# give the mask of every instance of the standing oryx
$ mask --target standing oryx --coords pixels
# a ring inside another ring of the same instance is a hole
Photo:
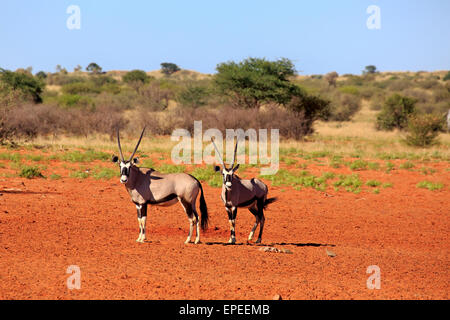
[[[200,242],[200,235],[198,214],[196,208],[196,198],[201,191],[200,201],[201,223],[202,230],[207,229],[208,219],[208,215],[206,203],[204,197],[202,186],[198,180],[192,176],[184,173],[168,174],[164,174],[148,168],[140,168],[134,165],[139,162],[137,158],[133,158],[139,146],[145,130],[144,128],[137,144],[129,160],[125,160],[123,156],[120,142],[119,131],[117,131],[117,135],[120,158],[119,166],[121,175],[120,180],[125,186],[131,197],[132,202],[136,205],[140,232],[137,242],[143,242],[146,238],[145,234],[146,228],[147,204],[153,205],[170,206],[180,201],[189,219],[190,225],[189,234],[185,243],[189,243],[191,240],[194,224],[196,224],[196,244]],[[118,162],[119,158],[113,155],[112,162]]]
[[[269,204],[275,201],[276,198],[267,199],[268,191],[268,187],[261,181],[257,179],[245,180],[240,179],[235,173],[239,167],[239,164],[236,165],[236,156],[238,141],[236,141],[232,166],[227,168],[213,139],[211,139],[215,149],[221,161],[223,168],[222,167],[223,183],[221,197],[228,215],[231,233],[229,243],[236,243],[235,232],[235,225],[237,212],[237,208],[248,208],[250,212],[254,215],[256,220],[248,238],[248,242],[252,240],[256,228],[260,223],[260,229],[258,238],[256,243],[261,243],[265,219],[263,209]],[[220,172],[220,167],[216,165],[215,170]]]

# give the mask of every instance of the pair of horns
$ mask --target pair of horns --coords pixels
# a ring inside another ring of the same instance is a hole
[[[128,162],[132,160],[135,154],[136,153],[141,141],[145,131],[146,127],[145,126],[142,132],[138,142],[131,156],[128,161]],[[124,157],[122,151],[120,140],[120,137],[119,130],[117,130],[117,135],[119,151],[122,163],[123,162],[125,162]]]
[[[211,137],[211,140],[217,153],[222,164],[224,168],[226,168],[225,164],[220,152],[217,147],[214,141],[214,139],[215,138]],[[230,169],[231,171],[235,166],[236,162],[236,158],[238,143],[238,138],[236,141],[234,152],[233,160],[232,165]]]

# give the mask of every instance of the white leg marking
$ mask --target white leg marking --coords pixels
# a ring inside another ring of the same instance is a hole
[[[186,244],[190,243],[193,231],[194,224],[193,219],[189,218],[190,227],[188,236],[185,242],[185,244]]]
[[[248,238],[248,241],[251,241],[254,235],[254,233],[260,221],[259,222],[259,218],[256,218],[256,221],[253,227],[252,228]]]
[[[200,226],[199,219],[196,219],[196,235],[195,244],[201,243],[200,242]]]
[[[236,242],[235,233],[235,221],[237,220],[229,220],[230,227],[231,233],[231,234],[230,238],[228,242],[232,244],[234,244]]]

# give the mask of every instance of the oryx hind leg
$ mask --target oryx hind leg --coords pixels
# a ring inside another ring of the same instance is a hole
[[[196,235],[195,244],[201,243],[200,242],[200,223],[198,213],[196,209],[195,200],[192,204],[192,209],[194,217],[193,216],[194,223],[196,226]]]
[[[193,234],[194,224],[198,219],[195,218],[194,211],[192,207],[192,204],[185,200],[181,199],[180,200],[181,205],[182,203],[183,208],[187,215],[189,220],[189,233],[187,238],[185,242],[185,244],[187,244],[191,242],[192,234]]]
[[[139,229],[140,230],[139,235],[136,241],[142,243],[146,240],[146,229],[147,209],[147,204],[143,204],[143,205],[136,204],[137,212],[138,219]]]
[[[257,209],[260,227],[258,238],[256,242],[257,243],[261,243],[265,220],[264,212],[264,208],[265,198],[264,198],[257,200]]]
[[[254,206],[253,206],[249,208],[249,210],[255,217],[255,222],[252,228],[248,238],[248,242],[249,242],[253,239],[254,233],[257,227],[260,222],[260,218],[258,208]]]

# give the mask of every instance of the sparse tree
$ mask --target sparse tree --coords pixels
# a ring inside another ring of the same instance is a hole
[[[339,76],[339,74],[337,72],[333,71],[334,72],[327,73],[325,76],[325,80],[328,82],[329,86],[337,87],[336,86],[336,81]]]
[[[78,64],[74,69],[74,72],[80,72],[82,70],[82,66]]]
[[[56,72],[62,74],[67,74],[67,70],[60,65],[58,64],[56,67]]]
[[[98,74],[102,72],[102,69],[97,63],[93,62],[86,67],[86,71],[90,72],[92,74]]]
[[[369,66],[366,66],[364,71],[363,72],[364,75],[369,74],[374,74],[378,72],[376,66],[372,65],[367,65]]]
[[[146,83],[148,83],[151,78],[147,75],[145,71],[139,70],[132,70],[124,75],[121,80],[126,83],[131,87],[138,91],[140,87]]]
[[[47,73],[43,71],[40,71],[36,73],[36,77],[42,80],[42,79],[46,79],[47,77]]]
[[[180,71],[181,70],[176,64],[172,63],[164,62],[165,63],[161,63],[161,72],[167,76],[169,76],[176,72]]]

